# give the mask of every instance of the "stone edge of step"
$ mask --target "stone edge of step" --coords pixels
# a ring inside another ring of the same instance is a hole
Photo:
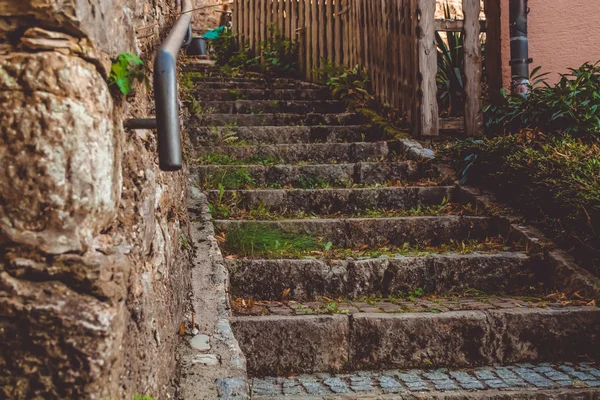
[[[182,371],[179,384],[180,399],[194,399],[200,396],[209,396],[220,399],[250,399],[250,390],[246,366],[246,358],[233,332],[230,322],[231,317],[228,291],[229,279],[221,252],[214,236],[214,229],[205,195],[195,187],[190,186],[188,206],[194,209],[199,217],[191,224],[191,243],[195,250],[193,260],[191,302],[196,321],[202,321],[207,326],[205,334],[209,336],[215,363],[204,363],[196,358],[206,356],[196,351],[185,341],[180,344],[178,350],[180,367]],[[201,286],[211,287],[210,293]]]
[[[524,217],[513,212],[509,214],[503,213],[503,217],[509,221],[509,238],[526,243],[527,248],[531,251],[543,254],[545,261],[554,268],[557,282],[561,284],[563,291],[572,294],[576,293],[590,299],[600,301],[600,279],[576,263],[574,258],[565,251],[557,247],[555,243],[547,237],[538,229],[530,225],[521,223]],[[478,188],[458,185],[459,195],[471,200],[476,204],[476,208],[488,212],[493,210],[495,204],[501,204],[492,193]]]
[[[538,352],[548,350],[548,346],[555,345],[556,353],[543,355],[539,361],[576,356],[581,347],[563,352],[562,345],[573,340],[575,334],[590,339],[584,346],[593,346],[592,334],[600,321],[600,308],[580,306],[551,309],[539,309],[517,308],[492,310],[452,311],[444,313],[408,313],[396,314],[364,313],[345,315],[236,317],[232,319],[233,328],[244,346],[244,342],[250,340],[255,351],[248,356],[248,370],[257,376],[272,376],[287,372],[292,364],[296,373],[341,372],[353,365],[353,370],[365,370],[426,368],[430,362],[455,368],[523,362],[528,362],[539,356]],[[417,354],[424,343],[435,351],[422,354],[423,359],[411,359],[410,354]],[[536,342],[537,347],[518,346],[525,331],[531,343]],[[595,325],[588,325],[587,334],[580,331],[583,321],[594,321]],[[546,331],[550,326],[557,339],[549,338]],[[474,343],[471,335],[478,331],[482,336]],[[319,356],[312,359],[306,356],[313,353],[319,348]],[[278,349],[278,354],[268,354],[274,347]],[[420,332],[418,339],[412,334],[416,329]],[[304,333],[300,336],[290,334],[291,331]],[[307,360],[305,367],[300,365],[301,360]],[[435,359],[428,361],[431,354],[436,354]],[[456,326],[462,326],[456,336]],[[397,360],[408,360],[405,365]]]

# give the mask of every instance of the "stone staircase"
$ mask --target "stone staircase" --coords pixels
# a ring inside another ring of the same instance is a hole
[[[246,357],[252,398],[537,398],[600,398],[600,371],[595,363],[600,355],[600,310],[595,305],[600,288],[596,279],[574,265],[536,230],[518,224],[518,219],[504,215],[489,197],[455,184],[451,170],[432,161],[432,153],[413,141],[388,138],[330,98],[328,88],[289,79],[267,79],[262,77],[224,78],[203,69],[193,74],[193,94],[203,110],[190,118],[189,131],[192,184],[204,192],[212,215],[214,228],[229,274],[229,290],[233,331]]]

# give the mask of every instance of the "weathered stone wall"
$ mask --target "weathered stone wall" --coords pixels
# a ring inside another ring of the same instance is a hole
[[[222,14],[220,11],[223,9],[223,3],[228,5],[232,2],[228,0],[193,0],[193,5],[197,10],[195,13],[193,26],[194,34],[199,36],[207,31],[215,28],[219,26],[219,20]]]
[[[188,306],[190,275],[187,251],[186,173],[164,173],[158,170],[156,140],[152,131],[123,131],[122,121],[126,116],[149,116],[151,109],[144,85],[137,86],[135,95],[124,99],[110,90],[106,83],[111,58],[122,52],[137,52],[152,66],[148,57],[159,37],[172,19],[168,0],[0,0],[0,398],[21,399],[131,399],[137,392],[165,399],[174,390],[176,333]]]

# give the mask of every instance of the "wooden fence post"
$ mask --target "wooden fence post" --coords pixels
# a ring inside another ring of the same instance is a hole
[[[439,133],[439,118],[438,111],[436,78],[437,72],[437,53],[435,45],[435,1],[431,0],[417,0],[417,78],[419,87],[418,106],[416,118],[417,118],[417,134],[420,136],[437,136]],[[480,0],[468,0],[478,2]]]
[[[482,95],[482,86],[481,82],[482,74],[482,53],[480,35],[481,29],[479,19],[481,9],[480,0],[463,0],[464,20],[464,68],[466,80],[465,85],[465,131],[468,136],[482,136],[483,132]]]

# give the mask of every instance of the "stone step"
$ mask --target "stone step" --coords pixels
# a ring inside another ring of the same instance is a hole
[[[397,186],[402,183],[414,183],[425,179],[430,180],[441,176],[438,171],[421,163],[410,161],[381,163],[364,162],[351,164],[291,165],[281,165],[265,166],[257,165],[235,166],[202,165],[191,167],[191,173],[201,189],[218,189],[220,183],[227,189],[246,189],[275,187],[280,188],[288,186],[307,189],[322,187],[330,187],[347,188],[357,185],[373,185],[377,184]],[[447,179],[443,178],[438,184],[447,184]],[[428,181],[429,184],[435,185],[435,182]]]
[[[199,126],[191,127],[191,141],[197,146],[225,144],[224,139],[235,135],[235,141],[252,145],[261,144],[291,144],[314,143],[345,143],[383,140],[384,136],[378,129],[365,125],[354,125],[352,126],[255,126],[207,127]]]
[[[576,361],[597,359],[600,355],[600,308],[583,306],[532,308],[521,307],[505,308],[500,305],[495,309],[441,312],[397,313],[367,313],[297,316],[260,316],[236,317],[232,319],[232,328],[239,343],[246,356],[249,375],[256,377],[269,376],[287,376],[291,374],[324,372],[337,373],[344,371],[426,368],[436,367],[458,368],[526,362]]]
[[[237,89],[233,88],[227,88],[195,89],[194,94],[195,98],[200,101],[221,101],[244,100],[326,100],[331,99],[331,94],[329,88],[325,87],[316,89],[312,88],[300,89],[260,89],[254,88],[250,89],[246,88]]]
[[[280,90],[284,89],[299,90],[311,89],[316,90],[323,90],[328,88],[322,85],[290,79],[264,79],[258,78],[254,79],[248,78],[207,77],[203,78],[192,77],[192,81],[196,89],[238,89],[271,90]]]
[[[320,113],[324,114],[329,113],[343,113],[346,109],[345,104],[339,101],[329,100],[314,100],[310,101],[302,100],[258,100],[206,101],[202,100],[201,105],[215,113],[243,114],[264,113],[288,113],[295,114]]]
[[[397,296],[402,292],[405,296],[419,288],[426,294],[438,295],[449,293],[461,293],[472,290],[479,294],[496,292],[500,288],[511,294],[529,293],[532,286],[536,287],[548,279],[544,274],[549,270],[543,261],[523,253],[502,252],[493,254],[472,253],[468,254],[438,254],[390,258],[386,257],[352,260],[329,260],[312,258],[308,259],[270,260],[228,259],[226,264],[230,272],[230,292],[232,297],[249,298],[260,300],[280,301],[287,290],[286,300],[313,300],[319,297],[356,299],[365,296],[372,296],[384,298]],[[543,284],[544,289],[551,289],[549,285]]]
[[[330,143],[265,145],[201,147],[197,149],[198,162],[202,164],[224,165],[231,164],[296,164],[300,163],[315,164],[372,162],[376,161],[391,162],[401,161],[403,148],[399,142],[392,141],[385,142]]]
[[[224,126],[228,125],[235,126],[290,126],[333,125],[361,125],[364,121],[362,116],[356,113],[308,114],[267,113],[263,114],[228,114],[216,113],[202,116],[200,126]],[[190,124],[192,125],[196,122],[193,117]]]
[[[454,186],[432,186],[428,187],[414,186],[412,187],[393,187],[342,189],[295,189],[273,190],[249,190],[227,191],[212,190],[206,192],[208,202],[216,207],[221,204],[227,204],[230,212],[230,218],[237,218],[235,211],[248,211],[259,207],[269,212],[287,217],[300,214],[325,216],[332,215],[348,216],[363,215],[369,210],[402,211],[408,211],[423,207],[440,206],[444,203],[453,201]]]
[[[282,398],[291,400],[352,399],[362,398],[375,399],[422,399],[451,400],[468,399],[491,400],[511,399],[528,400],[548,400],[571,399],[592,400],[600,397],[600,366],[596,363],[586,363],[558,362],[554,363],[515,364],[504,366],[489,366],[465,369],[437,369],[366,371],[350,374],[328,374],[302,375],[287,377],[277,377],[255,378],[251,380],[252,398],[256,400]]]
[[[230,235],[232,231],[239,232],[268,229],[274,231],[282,232],[286,237],[309,237],[332,243],[336,247],[350,249],[363,247],[373,249],[386,246],[436,246],[466,240],[484,240],[488,238],[496,237],[508,231],[508,225],[507,221],[497,218],[466,216],[426,216],[422,217],[368,218],[310,219],[263,221],[214,220],[215,230]],[[226,254],[237,254],[235,245],[228,241],[223,244],[222,248]]]

